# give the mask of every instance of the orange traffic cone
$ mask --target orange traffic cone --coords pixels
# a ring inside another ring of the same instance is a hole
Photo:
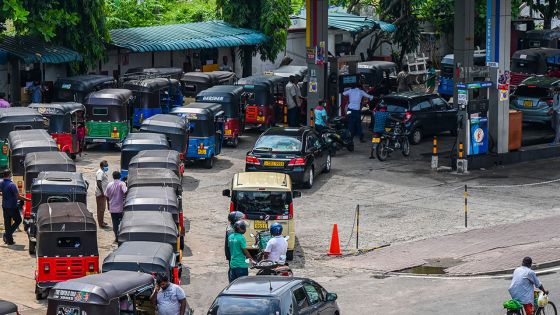
[[[339,237],[338,232],[338,228],[337,224],[334,224],[332,234],[330,248],[328,253],[326,253],[330,256],[338,256],[342,255],[340,247]]]

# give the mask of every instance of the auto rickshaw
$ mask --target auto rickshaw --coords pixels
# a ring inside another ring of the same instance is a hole
[[[26,154],[24,161],[24,189],[22,193],[25,193],[27,198],[31,199],[31,187],[35,179],[38,177],[39,173],[46,171],[52,171],[75,172],[76,168],[75,163],[70,159],[66,153],[51,151],[46,152],[37,152]],[[31,217],[31,202],[25,202],[25,206],[23,208],[23,218],[24,230],[28,231],[29,225],[29,221]]]
[[[167,212],[141,211],[126,211],[123,215],[119,229],[117,239],[119,246],[125,242],[134,241],[150,241],[168,244],[173,248],[177,257],[177,262],[181,262],[182,255],[180,235],[176,224],[171,213]]]
[[[86,143],[121,143],[130,131],[131,127],[130,117],[132,109],[131,110],[132,93],[130,90],[122,89],[105,89],[91,93],[85,97],[84,102],[86,109],[86,123],[87,133],[85,139]]]
[[[123,314],[136,315],[154,315],[155,311],[149,300],[155,286],[155,282],[152,275],[130,271],[111,271],[104,273],[91,275],[58,283],[49,291],[47,315],[119,315]]]
[[[31,129],[45,129],[43,118],[36,110],[23,107],[11,107],[9,108],[4,108],[0,109],[0,145],[1,149],[0,156],[0,169],[8,168],[9,163],[8,156],[9,151],[8,140],[8,135],[11,131]]]
[[[168,244],[164,243],[148,241],[128,241],[123,243],[116,249],[110,253],[104,260],[102,266],[102,272],[108,272],[114,270],[123,270],[140,272],[150,274],[167,274],[171,282],[180,285],[180,270],[181,266],[177,259],[172,246]]]
[[[234,84],[236,77],[235,73],[227,71],[214,71],[210,72],[190,72],[184,73],[180,81],[183,89],[183,95],[186,97],[195,98],[200,92],[217,85]]]
[[[132,158],[137,155],[140,151],[147,150],[169,150],[169,142],[163,134],[143,132],[144,133],[131,133],[124,139],[121,150],[121,174],[122,178],[126,177],[128,173],[128,165]]]
[[[140,131],[145,132],[159,133],[165,135],[170,144],[170,149],[178,151],[181,155],[181,159],[184,159],[186,152],[189,136],[189,126],[188,121],[186,118],[168,114],[158,114],[143,121],[140,127]]]
[[[221,105],[216,103],[200,103],[196,102],[188,105],[186,107],[176,108],[172,111],[172,114],[187,118],[189,122],[191,131],[189,137],[189,141],[186,158],[190,160],[203,160],[206,168],[212,168],[214,163],[214,157],[221,153],[224,129],[224,112]]]
[[[184,165],[180,156],[179,152],[172,150],[143,150],[131,159],[128,166],[129,171],[136,168],[163,168],[168,169],[172,171],[182,180],[183,175],[184,171]]]
[[[78,138],[77,129],[80,124],[84,124],[85,128],[85,106],[79,103],[65,102],[63,103],[50,103],[46,104],[38,103],[33,103],[28,106],[30,108],[36,109],[44,118],[45,125],[48,125],[48,131],[59,146],[60,151],[67,153],[72,159],[76,159],[76,154],[80,153],[83,149]]]
[[[112,88],[116,86],[116,81],[113,77],[104,75],[81,75],[70,77],[57,79],[54,85],[54,102],[74,102],[83,103],[84,98],[90,93],[96,91],[109,88]]]
[[[0,300],[0,315],[19,315],[18,309],[17,305],[11,302],[3,300]]]
[[[366,84],[371,87],[379,87],[388,74],[389,83],[386,88],[389,92],[396,91],[397,85],[397,66],[394,62],[382,61],[368,61],[366,62],[359,62],[357,66],[357,72],[361,74],[365,80],[364,84]]]
[[[273,75],[257,75],[239,79],[236,85],[243,86],[244,91],[242,100],[245,105],[245,123],[248,124],[262,125],[267,128],[278,120],[277,114],[279,114],[285,105],[285,87],[289,80],[289,77],[284,77]]]
[[[439,95],[446,99],[450,99],[453,95],[454,87],[455,85],[453,80],[454,70],[454,54],[449,54],[444,56],[441,62],[441,70],[439,80],[438,89],[437,91]],[[475,66],[482,67],[486,65],[486,55],[482,54],[474,54],[473,60]],[[487,75],[482,71],[472,71],[473,81],[483,81],[486,79],[483,77]]]
[[[28,250],[30,254],[35,254],[37,242],[37,221],[38,211],[41,205],[47,203],[51,205],[58,202],[77,202],[87,205],[87,195],[88,185],[81,173],[71,172],[49,171],[40,173],[31,186],[31,213],[29,221],[29,229],[27,230],[29,242],[29,246]]]
[[[225,119],[224,130],[224,140],[228,142],[231,146],[237,147],[239,140],[239,136],[241,136],[245,127],[245,110],[241,100],[242,98],[243,89],[241,86],[227,85],[222,85],[218,86],[215,86],[201,92],[196,97],[196,102],[211,102],[221,104],[224,112]]]
[[[511,63],[511,73],[510,86],[516,87],[524,80],[531,76],[547,74],[547,71],[552,67],[560,67],[560,49],[548,48],[536,48],[520,50],[513,53]],[[555,76],[560,74],[560,72],[552,72],[551,75]]]
[[[138,128],[142,124],[143,120],[148,118],[157,114],[168,113],[173,107],[183,106],[183,97],[180,86],[179,81],[175,79],[167,78],[148,78],[145,79],[125,81],[122,87],[132,91],[133,95],[133,110],[132,115],[133,127]]]
[[[35,276],[36,282],[35,294],[38,300],[45,297],[48,290],[53,287],[56,283],[85,276],[99,272],[99,256],[97,240],[97,229],[95,219],[84,203],[76,202],[56,202],[54,203],[44,203],[40,205],[37,214],[37,267]]]

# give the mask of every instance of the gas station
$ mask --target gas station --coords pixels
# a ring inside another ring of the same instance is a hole
[[[466,173],[470,169],[490,168],[495,166],[553,157],[560,155],[560,146],[551,146],[544,144],[522,147],[522,125],[521,112],[511,111],[509,106],[510,82],[511,0],[487,0],[486,29],[486,67],[474,66],[475,45],[474,41],[475,15],[475,0],[463,0],[455,2],[454,53],[454,87],[453,104],[458,109],[457,120],[457,136],[452,151],[451,167],[459,173]],[[330,57],[326,50],[328,38],[327,33],[328,0],[306,0],[306,12],[307,16],[306,39],[308,71],[308,108],[314,108],[320,100],[326,100],[332,114],[342,114],[340,110],[344,105],[341,93],[360,78],[356,73],[357,56]],[[473,81],[474,73],[479,77],[481,72],[486,74],[484,80]],[[310,125],[311,115],[307,117]]]

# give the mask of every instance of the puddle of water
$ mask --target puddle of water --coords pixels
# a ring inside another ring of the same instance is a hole
[[[405,273],[418,274],[432,275],[437,274],[446,274],[445,269],[446,267],[438,267],[434,266],[420,265],[422,266],[418,266],[407,269],[406,269],[399,271]]]

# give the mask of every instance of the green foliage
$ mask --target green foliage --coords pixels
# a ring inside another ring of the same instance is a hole
[[[402,60],[406,54],[415,52],[420,42],[420,21],[416,15],[417,9],[417,1],[399,0],[380,0],[379,8],[381,19],[389,21],[396,25],[396,30],[392,35],[392,41],[400,46],[401,50],[397,53],[398,57],[396,60],[399,65],[402,65]]]
[[[300,12],[305,6],[305,0],[292,0],[290,1],[291,9],[291,13],[295,15],[298,15]]]

